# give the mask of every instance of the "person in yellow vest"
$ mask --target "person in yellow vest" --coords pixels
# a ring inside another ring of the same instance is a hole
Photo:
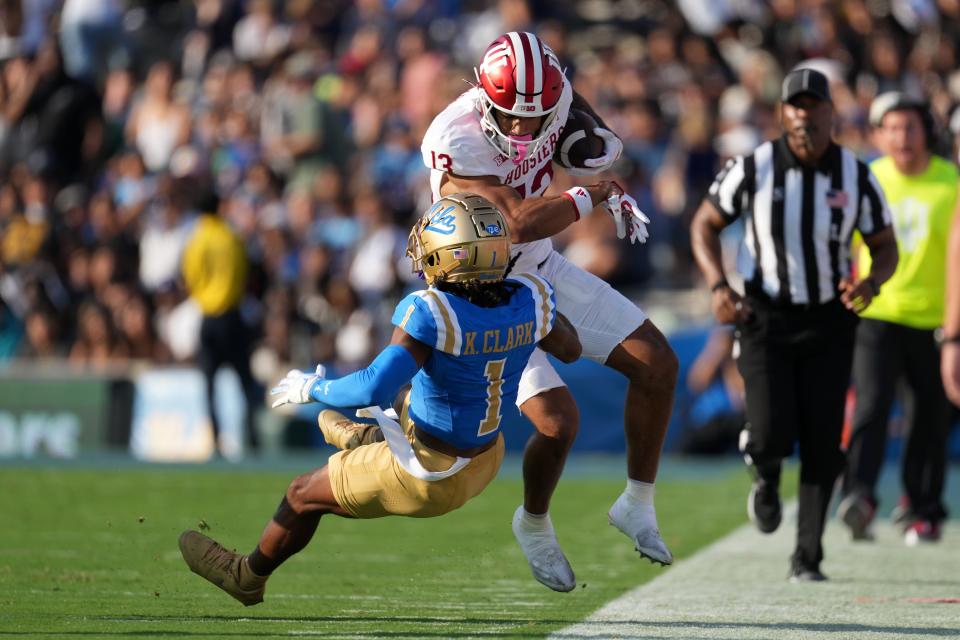
[[[250,371],[251,332],[240,314],[239,306],[245,291],[248,266],[246,251],[241,240],[217,213],[218,204],[214,198],[207,198],[193,232],[184,251],[182,272],[189,295],[199,306],[203,315],[197,359],[205,378],[209,413],[218,447],[220,430],[214,407],[214,377],[220,366],[227,364],[235,370],[241,382],[246,400],[246,442],[252,451],[260,446],[253,417],[262,394]]]
[[[879,95],[870,107],[870,121],[883,156],[872,163],[870,167],[884,191],[892,213],[900,258],[895,272],[864,313],[858,329],[853,371],[856,401],[838,517],[850,528],[853,539],[871,539],[870,527],[878,504],[875,488],[885,455],[887,424],[898,381],[905,381],[904,403],[907,429],[901,474],[905,494],[892,517],[903,525],[907,545],[939,540],[941,522],[947,515],[942,502],[950,409],[940,379],[940,357],[935,332],[943,323],[947,240],[958,193],[958,172],[955,165],[930,151],[935,137],[933,117],[925,101],[897,91]],[[869,252],[863,250],[857,265],[861,274],[870,272]]]

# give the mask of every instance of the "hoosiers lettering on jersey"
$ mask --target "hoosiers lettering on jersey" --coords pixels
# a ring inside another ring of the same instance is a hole
[[[538,191],[545,190],[552,180],[552,160],[557,141],[562,130],[562,125],[558,131],[550,134],[547,140],[539,150],[535,156],[526,158],[514,166],[513,170],[504,179],[505,184],[517,187],[526,186],[524,178],[533,168],[547,169],[550,178],[543,181],[541,185],[533,185],[533,189]],[[529,195],[541,195],[532,193]]]
[[[537,275],[520,274],[507,279],[521,285],[506,305],[482,309],[465,300],[433,288],[412,293],[399,303],[393,317],[393,322],[411,336],[436,350],[413,379],[409,410],[412,420],[422,429],[459,448],[468,449],[485,443],[496,435],[503,407],[515,406],[521,374],[536,344],[552,330],[556,312],[552,286]],[[495,415],[489,415],[491,406],[496,408]]]

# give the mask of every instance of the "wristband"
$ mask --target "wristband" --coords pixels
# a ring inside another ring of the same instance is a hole
[[[590,213],[594,207],[593,201],[589,193],[585,187],[576,186],[561,194],[571,202],[575,210],[576,220]]]
[[[872,291],[874,297],[878,296],[880,292],[880,287],[872,276],[870,276],[865,279],[865,281],[870,287]]]
[[[728,282],[726,278],[722,278],[710,287],[711,292],[715,292],[722,288],[725,288],[729,286]]]

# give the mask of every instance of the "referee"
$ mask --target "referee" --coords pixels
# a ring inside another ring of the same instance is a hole
[[[789,72],[782,85],[781,123],[784,135],[759,146],[752,154],[732,159],[719,174],[693,219],[691,231],[693,254],[712,291],[712,310],[720,323],[736,323],[739,348],[738,366],[745,381],[747,426],[741,437],[741,447],[755,479],[748,500],[748,514],[762,533],[774,532],[782,516],[779,486],[782,459],[792,454],[795,442],[799,441],[800,461],[798,533],[789,576],[791,581],[824,581],[820,568],[823,528],[834,482],[845,464],[840,442],[858,313],[865,309],[897,266],[897,249],[883,193],[866,165],[830,139],[835,116],[825,75],[806,68]],[[737,265],[746,290],[743,297],[728,285],[721,262],[720,232],[742,215],[746,227]],[[861,281],[850,280],[850,238],[859,229],[872,256],[872,270]]]

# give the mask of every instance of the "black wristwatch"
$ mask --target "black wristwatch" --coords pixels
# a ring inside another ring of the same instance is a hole
[[[726,288],[730,286],[726,278],[722,278],[710,287],[711,292],[715,292],[722,288]]]
[[[872,291],[874,297],[878,296],[880,292],[880,286],[872,276],[868,276],[864,281],[869,285]]]

